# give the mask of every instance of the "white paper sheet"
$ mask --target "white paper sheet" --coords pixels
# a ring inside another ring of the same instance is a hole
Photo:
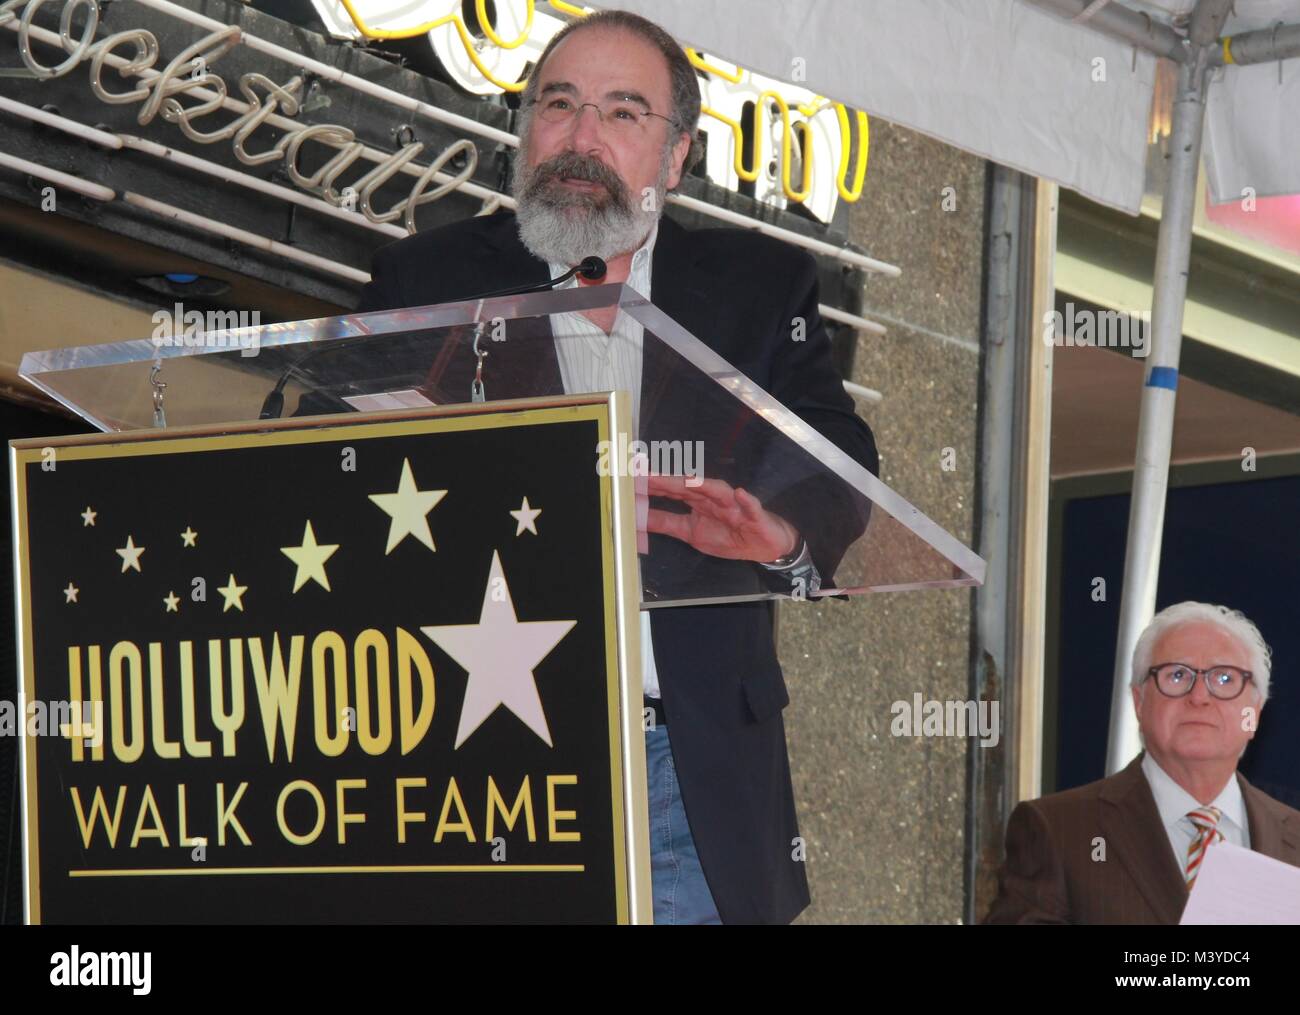
[[[1181,921],[1185,925],[1300,925],[1300,869],[1254,851],[1223,842],[1211,846],[1206,853]]]
[[[404,389],[390,392],[352,396],[344,396],[343,400],[359,411],[366,412],[430,406],[436,405],[416,389]]]

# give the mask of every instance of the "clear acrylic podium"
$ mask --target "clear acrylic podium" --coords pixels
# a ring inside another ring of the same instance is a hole
[[[604,452],[612,466],[681,477],[686,488],[712,478],[749,491],[769,510],[795,523],[818,558],[822,595],[981,585],[986,562],[634,290],[622,285],[604,285],[222,331],[58,349],[24,355],[21,376],[104,431],[257,421],[269,402],[275,415],[316,415],[454,405],[473,401],[477,377],[486,402],[580,393],[565,388],[565,344],[586,341],[552,326],[552,315],[618,305],[643,327],[639,392],[632,433]],[[654,496],[647,480],[639,482],[638,522],[643,607],[784,597],[791,593],[758,564],[706,556],[671,538],[644,533],[645,508],[682,511],[681,501]],[[508,469],[510,461],[495,461],[482,467]]]

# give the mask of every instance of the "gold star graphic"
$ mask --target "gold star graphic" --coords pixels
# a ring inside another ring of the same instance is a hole
[[[298,546],[280,547],[281,551],[297,565],[293,589],[295,593],[309,580],[316,580],[325,590],[330,591],[330,587],[324,564],[339,548],[339,544],[317,544],[310,519],[306,523],[302,544]]]
[[[168,596],[163,599],[166,606],[166,612],[179,612],[178,607],[180,600],[173,591],[169,591]]]
[[[193,531],[188,525],[186,530],[180,534],[183,542],[183,547],[196,547],[195,541],[197,537],[197,533]]]
[[[79,589],[70,581],[67,587],[63,591],[65,595],[65,604],[78,602],[77,597],[79,593]]]
[[[123,558],[122,573],[125,573],[129,568],[141,572],[139,557],[147,549],[142,546],[138,547],[134,545],[132,536],[128,535],[128,539],[125,547],[116,549],[115,552]]]
[[[83,527],[90,527],[95,525],[95,520],[97,513],[89,505],[81,515],[83,522]]]
[[[225,600],[223,608],[223,613],[234,607],[243,612],[242,596],[247,590],[248,586],[237,586],[233,573],[230,573],[227,587],[217,588]]]
[[[394,493],[384,494],[372,494],[368,497],[390,516],[391,520],[385,554],[389,553],[408,535],[412,535],[431,550],[437,552],[429,527],[426,515],[447,494],[446,490],[419,490],[414,479],[409,460],[404,458],[403,468],[398,490]]]

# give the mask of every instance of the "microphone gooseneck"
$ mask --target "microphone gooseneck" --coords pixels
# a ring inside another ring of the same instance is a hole
[[[577,275],[589,280],[597,281],[605,277],[607,270],[606,261],[594,256],[589,256],[560,276],[538,283],[525,286],[510,287],[469,297],[459,302],[476,301],[515,295],[521,295],[553,289]]]

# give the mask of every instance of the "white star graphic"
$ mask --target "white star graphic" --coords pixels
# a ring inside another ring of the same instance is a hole
[[[385,553],[389,553],[408,535],[412,535],[431,550],[436,551],[426,515],[446,494],[447,490],[434,490],[422,491],[417,488],[408,458],[404,459],[403,468],[398,490],[394,493],[384,494],[370,494],[369,498],[391,517],[391,521]]]
[[[168,596],[163,599],[166,608],[165,612],[179,612],[178,607],[180,600],[173,591],[169,591]]]
[[[80,590],[70,581],[67,587],[63,591],[65,595],[65,604],[78,602],[77,597]]]
[[[553,746],[533,671],[575,625],[577,620],[520,622],[517,618],[498,555],[495,550],[477,624],[421,627],[421,631],[469,673],[455,744],[456,749],[501,705],[506,706],[549,746]]]
[[[197,532],[187,525],[187,529],[180,534],[183,542],[183,547],[196,547]]]
[[[520,536],[524,531],[528,531],[535,535],[538,534],[536,526],[536,517],[541,514],[541,509],[531,508],[525,495],[519,510],[513,510],[508,513],[517,520],[516,537]]]
[[[95,525],[95,520],[97,513],[89,505],[81,515],[83,522],[83,527],[90,527]]]
[[[116,549],[115,552],[123,558],[122,573],[125,573],[129,568],[141,572],[139,557],[145,551],[145,547],[135,547],[132,536],[128,535],[128,539],[125,547]]]

